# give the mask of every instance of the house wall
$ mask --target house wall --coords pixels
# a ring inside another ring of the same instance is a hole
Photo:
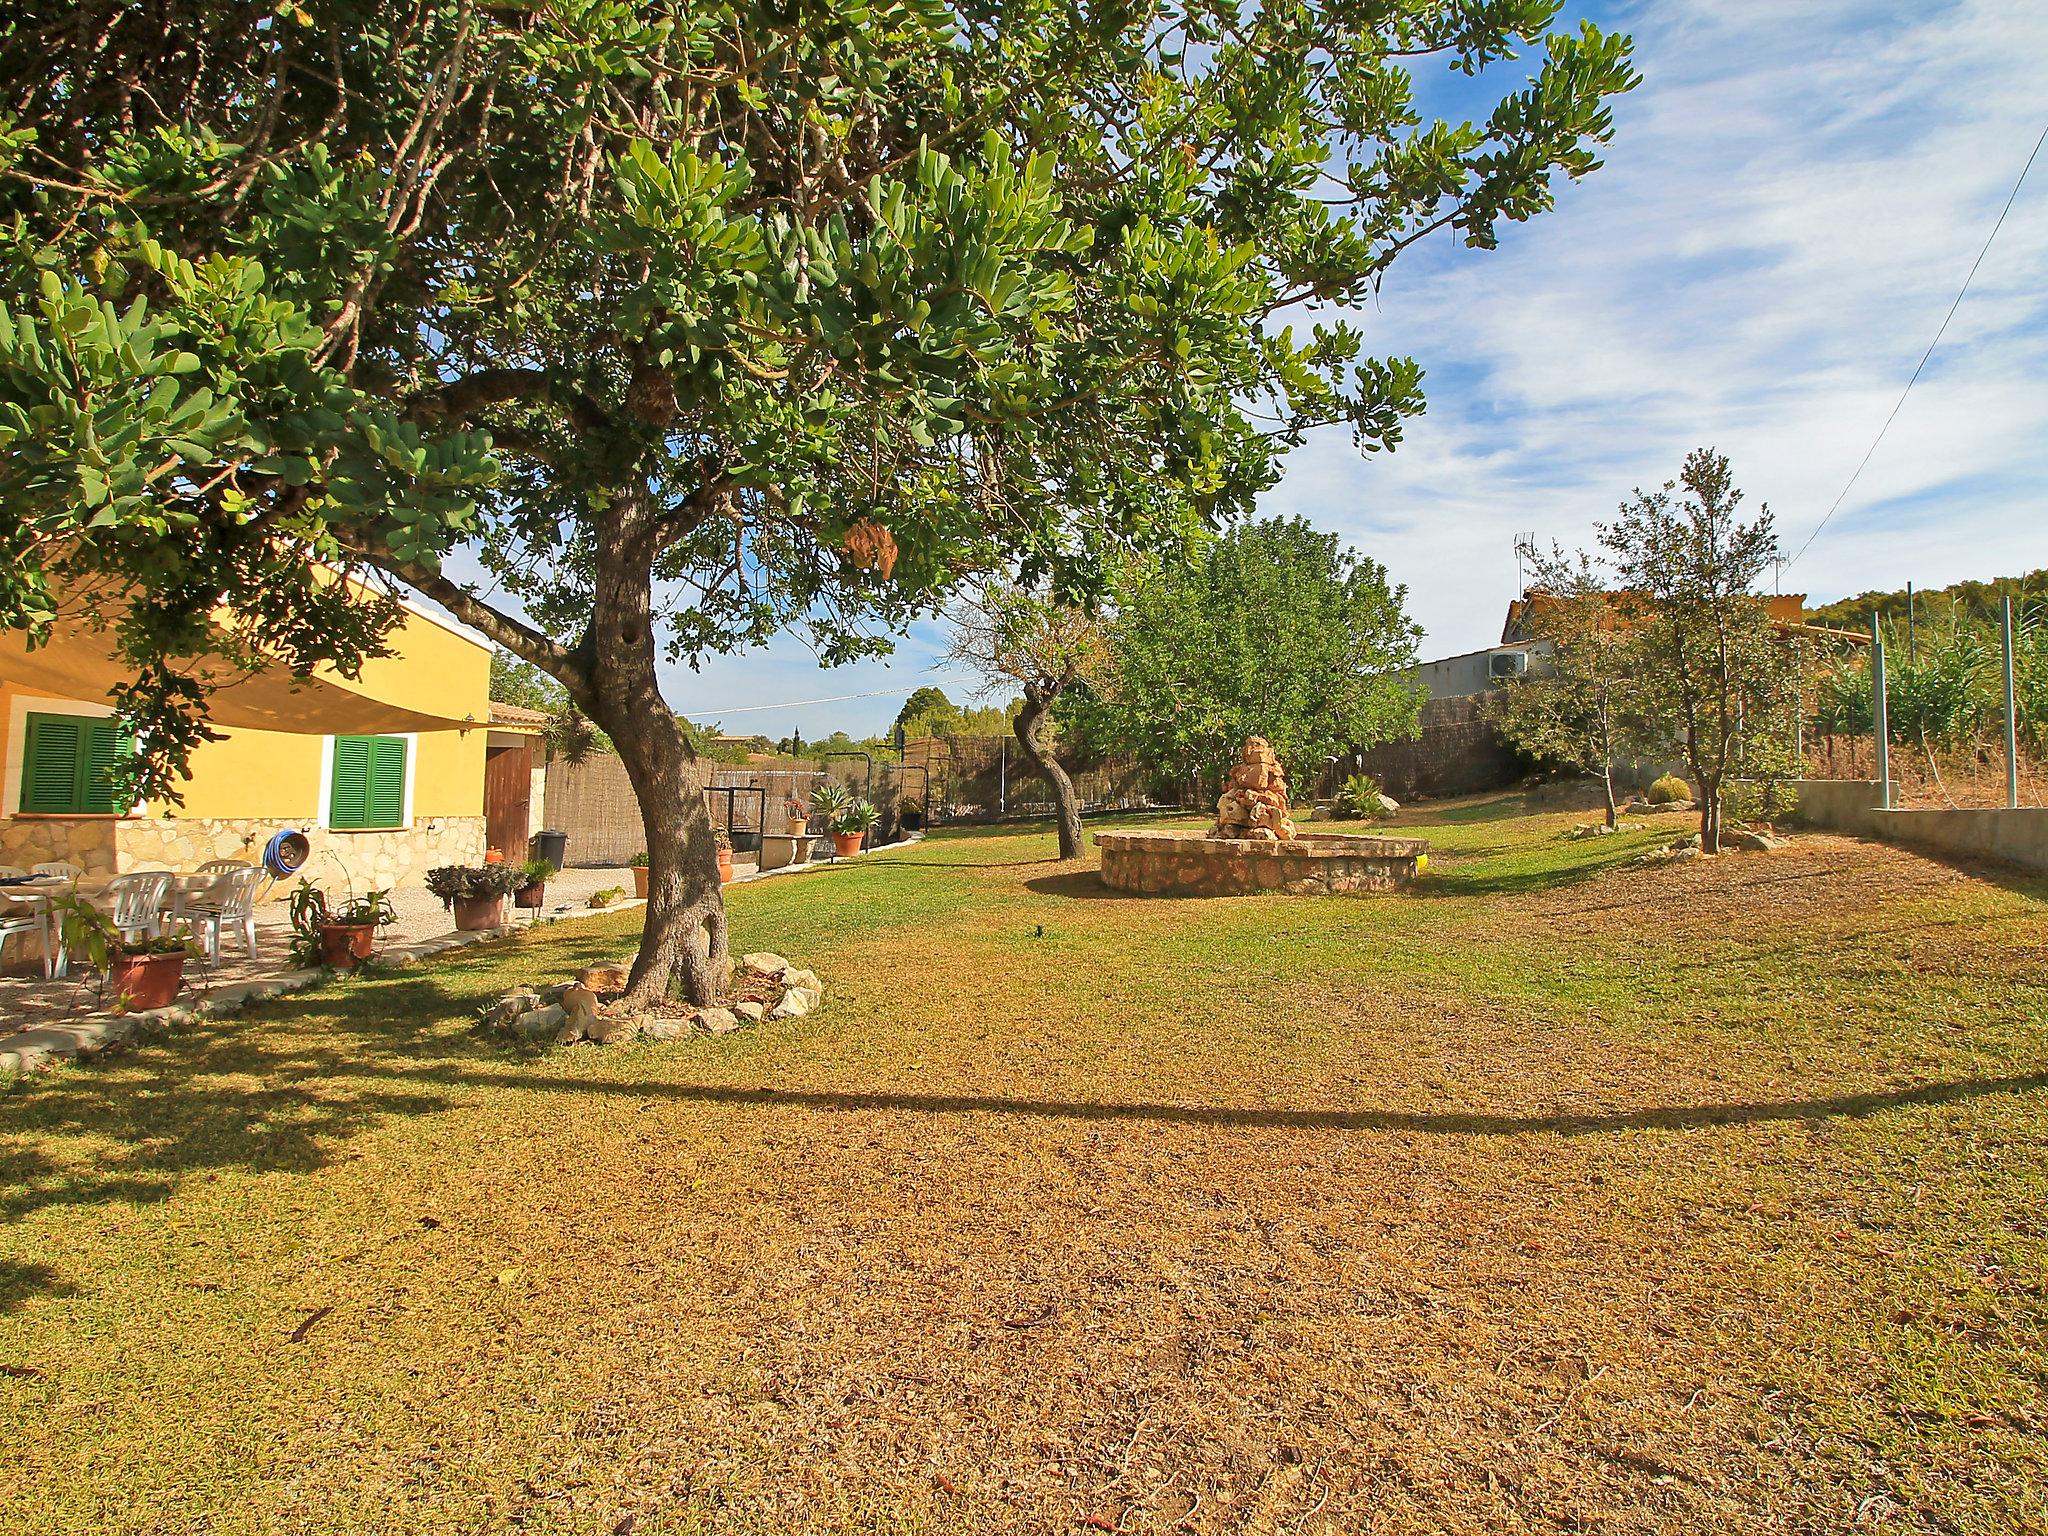
[[[483,767],[487,737],[489,649],[427,618],[411,614],[390,639],[395,655],[365,663],[360,686],[389,703],[446,718],[475,717],[478,730],[424,732],[410,738],[406,827],[372,831],[333,830],[325,826],[333,738],[323,735],[236,729],[193,750],[180,805],[154,800],[126,817],[19,817],[24,715],[30,710],[102,715],[112,712],[104,702],[67,700],[0,680],[0,863],[22,866],[62,858],[99,875],[134,868],[192,869],[212,858],[255,860],[272,835],[287,828],[306,831],[314,849],[305,873],[318,884],[392,887],[422,884],[425,870],[443,863],[480,861],[483,853]]]

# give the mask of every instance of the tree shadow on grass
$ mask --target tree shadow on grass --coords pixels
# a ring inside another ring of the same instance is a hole
[[[994,1114],[1049,1119],[1160,1122],[1221,1128],[1347,1131],[1392,1131],[1465,1136],[1558,1135],[1572,1137],[1650,1130],[1687,1130],[1756,1124],[1863,1118],[1897,1109],[1939,1107],[1996,1095],[2030,1093],[2048,1089],[2048,1070],[2038,1072],[1922,1085],[1918,1087],[1797,1100],[1662,1106],[1588,1114],[1512,1115],[1465,1111],[1303,1110],[1141,1103],[1036,1100],[995,1096],[797,1090],[651,1082],[619,1083],[529,1075],[519,1082],[529,1088],[738,1106],[788,1107],[839,1112],[895,1112],[917,1114]]]
[[[1170,892],[1157,897],[1111,888],[1105,884],[1098,869],[1092,866],[1084,869],[1072,869],[1063,873],[1040,876],[1023,882],[1025,889],[1036,894],[1083,900],[1145,900],[1170,899]]]
[[[449,954],[415,970],[367,976],[257,1004],[233,1016],[199,1021],[73,1070],[20,1079],[0,1099],[0,1221],[14,1221],[53,1206],[161,1202],[191,1178],[224,1171],[312,1173],[337,1160],[349,1139],[392,1119],[438,1113],[453,1101],[432,1079],[458,1070],[480,1084],[494,1062],[515,1073],[516,1051],[478,1026],[482,1003],[527,974],[562,974],[592,960],[615,958],[623,934],[581,932],[566,937],[544,931]]]

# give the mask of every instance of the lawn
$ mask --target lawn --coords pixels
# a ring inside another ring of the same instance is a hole
[[[1110,897],[1039,829],[938,835],[912,851],[732,892],[738,947],[780,949],[826,977],[825,1011],[718,1040],[520,1055],[472,1027],[484,998],[630,944],[630,917],[468,952],[442,965],[303,994],[0,1095],[0,1528],[13,1532],[889,1532],[2020,1531],[2048,1522],[2048,887],[1820,835],[1769,855],[1641,868],[1653,831],[1580,842],[1510,798],[1413,818],[1438,849],[1424,884],[1390,897],[1184,901]]]

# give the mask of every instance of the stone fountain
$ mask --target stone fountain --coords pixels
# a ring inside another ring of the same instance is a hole
[[[1117,890],[1159,895],[1230,895],[1266,892],[1301,895],[1392,889],[1413,880],[1428,861],[1424,839],[1299,832],[1290,817],[1286,773],[1269,743],[1256,735],[1247,740],[1218,800],[1216,824],[1206,834],[1163,831],[1107,832],[1096,835],[1104,883]]]

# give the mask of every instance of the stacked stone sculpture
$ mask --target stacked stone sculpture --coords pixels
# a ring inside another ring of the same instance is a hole
[[[1272,842],[1294,841],[1297,831],[1290,818],[1286,774],[1270,744],[1262,737],[1247,738],[1237,763],[1229,770],[1226,786],[1218,802],[1216,823],[1209,836],[1216,838]]]

